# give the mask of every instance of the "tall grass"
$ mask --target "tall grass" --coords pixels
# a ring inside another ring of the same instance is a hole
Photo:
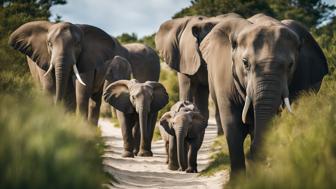
[[[20,74],[14,69],[9,69],[0,72],[0,171],[0,188],[32,188],[36,189],[55,188],[101,188],[103,184],[107,182],[103,171],[101,155],[102,155],[102,143],[99,138],[98,130],[84,121],[82,118],[65,112],[64,108],[60,106],[54,106],[49,98],[41,94],[41,91],[35,89],[29,74]]]

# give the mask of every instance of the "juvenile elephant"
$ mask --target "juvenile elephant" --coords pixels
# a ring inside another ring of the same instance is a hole
[[[178,72],[179,88],[179,96],[180,100],[188,100],[193,102],[199,109],[207,120],[209,116],[208,104],[209,94],[207,66],[204,62],[199,51],[199,46],[204,37],[211,31],[211,29],[223,19],[227,17],[240,17],[239,15],[232,13],[228,14],[210,18],[202,16],[191,16],[169,20],[162,24],[155,36],[155,41],[156,47],[165,61],[170,67]],[[197,39],[192,35],[192,28],[195,24],[206,22],[205,27],[202,28]],[[220,136],[223,132],[220,121],[217,107],[216,107],[217,132]]]
[[[165,142],[167,157],[168,168],[172,170],[178,170],[182,171],[186,170],[186,172],[191,173],[197,173],[197,153],[201,146],[203,141],[205,130],[207,126],[207,121],[201,114],[197,108],[194,104],[188,101],[179,101],[173,106],[170,111],[165,113],[160,120],[160,125],[159,129],[162,137]]]
[[[79,25],[66,22],[53,23],[46,21],[33,21],[25,24],[21,26],[10,35],[9,43],[14,49],[18,50],[30,58],[28,60],[31,70],[39,70],[38,74],[44,89],[55,96],[56,103],[65,102],[66,106],[72,109],[76,109],[91,121],[92,123],[97,124],[105,73],[107,66],[105,61],[113,58],[118,52],[121,46],[117,41],[102,30],[93,26],[87,25]],[[37,67],[34,68],[34,62]]]
[[[260,14],[247,20],[242,18],[225,18],[211,30],[201,43],[200,50],[203,58],[208,66],[209,87],[212,98],[219,108],[221,121],[225,132],[230,155],[231,167],[233,175],[245,169],[245,158],[243,144],[248,133],[252,140],[249,156],[253,161],[259,157],[264,138],[264,134],[267,129],[267,122],[277,113],[280,105],[285,105],[291,111],[289,98],[294,99],[302,90],[319,90],[323,78],[328,72],[327,61],[320,47],[306,28],[296,21],[290,20],[280,22],[270,17]],[[193,34],[197,39],[205,25],[204,23],[192,27]]]
[[[132,43],[128,44],[122,45],[122,49],[120,51],[119,55],[126,59],[129,63],[130,64],[133,77],[139,81],[140,82],[153,81],[157,81],[159,80],[160,72],[160,61],[159,57],[155,51],[153,49],[146,45],[139,43]],[[111,115],[110,109],[110,105],[107,103],[103,101],[102,104],[102,108],[101,110],[103,114],[109,114]],[[116,79],[112,82],[117,81]]]
[[[168,95],[163,85],[157,82],[151,81],[146,81],[145,83],[141,83],[134,79],[130,80],[120,80],[109,85],[104,92],[104,100],[117,109],[117,115],[122,132],[124,143],[124,150],[123,157],[134,157],[134,155],[145,156],[152,156],[151,147],[151,143],[158,111],[168,103]]]

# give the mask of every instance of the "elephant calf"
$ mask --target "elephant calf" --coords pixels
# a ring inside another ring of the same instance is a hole
[[[159,129],[162,137],[165,142],[166,147],[168,168],[171,170],[176,170],[185,171],[189,173],[197,173],[197,153],[201,146],[203,141],[205,130],[207,126],[207,119],[204,118],[194,104],[188,101],[179,101],[173,106],[170,111],[164,114],[160,120],[160,125]],[[187,161],[186,156],[189,156]]]
[[[124,150],[123,157],[134,157],[134,155],[145,156],[152,156],[151,145],[152,138],[158,111],[168,103],[168,95],[163,85],[157,82],[151,81],[146,81],[144,84],[134,79],[131,80],[121,80],[111,83],[105,90],[103,96],[105,101],[117,109],[117,115],[120,126],[121,126],[124,143]]]

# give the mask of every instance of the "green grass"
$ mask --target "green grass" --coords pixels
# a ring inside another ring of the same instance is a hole
[[[267,156],[267,161],[261,163],[248,172],[248,177],[246,181],[242,178],[232,184],[233,188],[332,188],[336,186],[336,175],[333,173],[336,166],[336,140],[335,136],[336,130],[336,84],[332,81],[326,81],[323,86],[319,94],[304,94],[296,103],[294,107],[294,115],[285,112],[279,117],[275,118],[271,125],[265,148],[265,153]]]
[[[17,74],[17,72],[8,70],[0,72],[0,104],[1,108],[0,115],[0,188],[38,188],[101,188],[103,183],[107,183],[107,178],[103,170],[101,157],[103,150],[103,146],[97,129],[79,117],[66,112],[63,107],[53,105],[50,98],[42,95],[40,91],[35,89],[28,74]]]

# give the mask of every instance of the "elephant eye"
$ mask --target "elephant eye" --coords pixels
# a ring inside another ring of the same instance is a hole
[[[48,45],[51,49],[52,45],[52,44],[49,40],[48,42]]]
[[[250,68],[249,63],[247,59],[248,58],[243,58],[242,61],[244,65],[245,69],[249,70],[249,66]]]

